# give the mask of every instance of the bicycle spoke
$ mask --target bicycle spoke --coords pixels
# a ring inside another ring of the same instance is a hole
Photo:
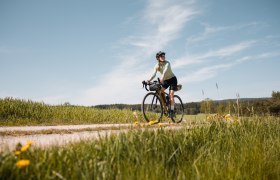
[[[144,117],[147,122],[152,121],[160,121],[162,116],[162,107],[161,103],[155,93],[148,93],[144,98],[142,104],[142,110]]]
[[[179,96],[175,95],[174,98],[174,116],[172,118],[173,122],[178,123],[182,121],[184,114],[184,107],[182,102]]]

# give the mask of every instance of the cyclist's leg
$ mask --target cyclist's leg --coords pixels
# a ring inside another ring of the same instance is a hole
[[[171,107],[173,105],[174,107],[174,90],[170,90],[170,92],[169,92]]]
[[[170,90],[169,92],[170,100],[171,110],[173,114],[174,108],[174,93],[177,87],[177,79],[175,75],[174,77],[170,79]]]

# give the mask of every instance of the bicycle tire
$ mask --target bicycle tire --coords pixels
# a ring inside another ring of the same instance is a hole
[[[174,123],[179,123],[183,120],[184,114],[184,106],[181,99],[178,95],[174,95],[174,116],[172,117],[171,118]]]
[[[156,119],[159,123],[161,121],[163,114],[163,110],[162,101],[161,103],[159,96],[155,93],[153,92],[149,92],[151,93],[148,93],[144,96],[141,107],[142,113],[144,117],[144,119],[148,122],[152,121],[156,121]]]

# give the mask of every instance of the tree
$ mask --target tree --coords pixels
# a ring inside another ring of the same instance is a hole
[[[269,109],[270,114],[273,115],[280,115],[280,93],[278,90],[277,92],[273,91],[272,94],[271,104],[268,109]]]
[[[221,114],[225,112],[226,108],[225,104],[223,102],[219,102],[217,108],[217,113],[220,113]]]
[[[272,101],[278,101],[279,103],[280,99],[280,93],[278,90],[277,92],[273,91],[272,94]]]

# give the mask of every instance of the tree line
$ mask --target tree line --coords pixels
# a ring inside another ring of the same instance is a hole
[[[211,113],[228,114],[236,114],[244,116],[261,115],[280,115],[280,91],[273,91],[270,98],[248,98],[220,100],[218,101],[207,98],[199,102],[190,102],[184,104],[186,114],[195,115],[200,113],[213,114]],[[103,109],[129,109],[139,111],[141,110],[141,104],[135,104],[131,105],[127,104],[112,104],[110,105],[98,105],[92,107]]]

